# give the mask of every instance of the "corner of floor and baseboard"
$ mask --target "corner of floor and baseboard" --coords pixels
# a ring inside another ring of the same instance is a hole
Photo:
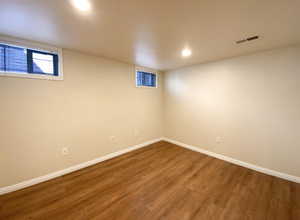
[[[163,137],[152,140],[133,146],[127,148],[104,156],[97,158],[93,160],[82,163],[56,172],[39,177],[24,181],[17,184],[0,188],[0,195],[6,194],[12,192],[19,190],[41,183],[76,171],[96,164],[113,158],[124,154],[150,145],[161,141],[165,141],[190,150],[208,155],[209,156],[250,169],[269,175],[273,176],[293,182],[300,183],[300,177],[295,176],[265,168],[245,162],[232,158],[227,156],[202,149],[196,146],[189,145],[166,137]]]
[[[209,151],[208,151],[196,146],[186,144],[163,136],[162,140],[163,140],[181,147],[183,147],[193,151],[199,152],[218,159],[237,165],[250,169],[254,170],[258,172],[262,173],[276,177],[290,181],[298,183],[300,183],[300,177],[295,176],[284,173],[266,168],[262,167],[249,163],[238,160],[224,155]]]
[[[42,176],[28,180],[13,185],[0,188],[0,195],[6,194],[12,192],[26,188],[46,181],[65,175],[76,171],[96,164],[113,158],[124,154],[141,148],[145,147],[163,140],[163,138],[158,138],[133,146],[129,147],[119,151],[97,158],[93,160],[82,163],[62,170],[58,171]]]

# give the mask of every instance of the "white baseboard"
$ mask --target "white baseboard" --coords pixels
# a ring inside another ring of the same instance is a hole
[[[55,178],[62,176],[67,174],[96,164],[113,158],[129,152],[132,151],[139,149],[160,141],[162,140],[162,138],[158,138],[153,140],[142,143],[113,153],[97,158],[93,160],[89,161],[70,167],[66,169],[62,170],[46,175],[29,180],[13,185],[5,187],[0,188],[0,195],[6,194],[15,191],[35,185]]]
[[[209,151],[193,146],[186,144],[167,138],[164,137],[163,140],[177,145],[191,150],[205,154],[212,157],[226,161],[237,165],[251,169],[265,174],[273,176],[290,181],[298,183],[300,183],[300,177],[294,176],[276,171],[258,166],[245,162],[226,156]]]
[[[208,155],[231,163],[241,166],[263,173],[273,176],[288,180],[293,182],[300,183],[300,177],[294,176],[276,171],[265,168],[235,159],[219,154],[186,144],[167,138],[159,138],[154,140],[149,141],[127,148],[123,150],[106,155],[102,157],[73,166],[66,169],[62,170],[43,176],[39,177],[29,180],[13,185],[5,187],[0,188],[0,195],[6,194],[15,191],[22,189],[44,182],[67,174],[76,171],[96,164],[113,158],[121,155],[127,153],[163,140],[177,145],[188,149]]]

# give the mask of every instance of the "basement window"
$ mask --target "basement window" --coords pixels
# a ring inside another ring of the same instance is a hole
[[[157,88],[157,74],[152,72],[141,70],[137,69],[136,72],[136,86],[139,87],[144,87]]]
[[[61,53],[58,49],[56,50],[39,49],[34,47],[27,47],[23,45],[19,44],[15,44],[3,42],[0,39],[0,76],[11,76],[16,77],[35,78],[39,79],[60,80],[62,79],[62,74],[60,62]]]

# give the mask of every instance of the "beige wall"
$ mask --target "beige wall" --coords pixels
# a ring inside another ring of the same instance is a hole
[[[298,138],[300,130],[300,70],[299,65],[300,47],[296,46],[206,64],[197,65],[168,72],[159,76],[159,89],[140,89],[135,87],[134,66],[67,50],[64,50],[64,81],[53,81],[17,78],[0,77],[0,177],[0,187],[11,185],[72,166],[142,142],[164,136],[184,143],[193,145],[247,162],[293,175],[300,176],[300,142]],[[68,147],[71,153],[65,157],[61,155],[61,147]],[[110,141],[110,136],[116,136],[116,144]],[[221,137],[221,143],[216,143],[216,137]],[[162,86],[164,80],[164,91]]]
[[[169,138],[241,160],[246,162],[290,174],[300,176],[300,59],[300,46],[281,49],[200,65],[196,65],[189,67],[167,72],[164,79],[165,83],[165,136]],[[221,137],[221,143],[216,143],[216,137]]]
[[[64,49],[64,81],[52,81],[18,78],[0,77],[0,148],[0,187],[6,186],[66,168],[146,141],[162,137],[162,91],[161,86],[157,89],[141,89],[135,87],[135,71],[134,66],[109,60],[86,55],[70,51]],[[71,153],[67,156],[61,156],[61,147],[68,147]],[[116,143],[111,143],[109,136],[116,136]],[[136,128],[139,133],[136,138]]]

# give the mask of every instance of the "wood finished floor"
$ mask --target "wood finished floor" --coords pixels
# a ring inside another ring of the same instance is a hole
[[[137,220],[153,220],[157,219],[178,220],[188,220],[192,219],[203,220],[217,220],[221,219],[232,220],[266,220],[300,220],[300,185],[277,178],[266,175],[191,151],[166,142],[160,142],[152,145],[59,178],[19,191],[5,195],[0,197],[0,219],[73,219]]]

